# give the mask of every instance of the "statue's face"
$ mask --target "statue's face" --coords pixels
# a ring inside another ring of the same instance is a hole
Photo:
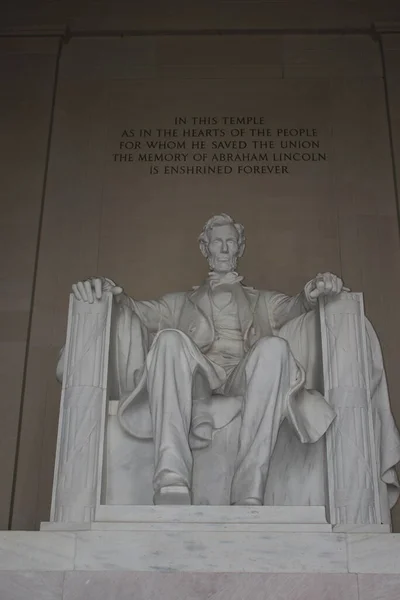
[[[239,253],[239,237],[236,228],[232,225],[218,225],[212,228],[208,233],[209,240],[208,247],[208,260],[211,270],[222,273],[226,273],[235,270]]]

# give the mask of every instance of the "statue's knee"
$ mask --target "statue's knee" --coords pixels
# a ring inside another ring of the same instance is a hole
[[[157,345],[167,347],[171,350],[176,349],[180,349],[183,345],[183,339],[181,333],[176,330],[165,329],[159,332],[155,341]]]

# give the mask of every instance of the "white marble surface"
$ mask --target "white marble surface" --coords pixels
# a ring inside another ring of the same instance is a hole
[[[112,506],[103,505],[97,508],[96,521],[89,524],[46,522],[41,524],[41,531],[60,531],[62,526],[67,531],[83,531],[87,530],[106,531],[210,531],[255,532],[311,532],[328,533],[332,532],[332,527],[326,520],[326,512],[324,506],[234,506],[230,507],[218,506],[132,506],[117,505]]]
[[[287,498],[281,503],[274,494],[286,489],[291,475],[281,463],[278,472],[285,475],[274,485],[266,480],[274,453],[279,460],[278,432],[285,416],[303,443],[317,442],[323,435],[336,415],[320,394],[303,393],[305,376],[292,354],[282,327],[314,309],[319,296],[339,295],[343,285],[341,279],[330,273],[320,273],[294,297],[271,291],[260,291],[241,284],[243,277],[236,272],[237,262],[245,250],[244,227],[222,212],[210,218],[198,238],[201,252],[208,262],[210,272],[201,285],[188,292],[170,293],[158,300],[142,301],[128,297],[119,285],[106,277],[93,277],[72,285],[73,295],[68,326],[65,366],[69,367],[63,383],[64,389],[72,374],[77,388],[86,379],[99,390],[104,390],[103,373],[110,335],[110,384],[120,401],[117,415],[120,428],[111,414],[109,418],[104,451],[96,433],[94,441],[83,435],[78,436],[85,449],[84,462],[58,452],[60,466],[68,466],[68,477],[59,477],[75,492],[71,495],[58,484],[52,519],[65,522],[93,520],[91,513],[95,486],[93,453],[99,450],[99,474],[103,455],[108,466],[104,494],[107,505],[165,503],[162,488],[177,485],[186,488],[186,495],[194,505],[267,504],[295,504]],[[111,292],[116,299],[115,313],[100,336],[95,334],[99,316],[109,315],[102,298]],[[74,442],[75,430],[70,412],[62,410],[60,426]],[[82,422],[76,407],[81,405],[80,397],[74,387],[69,398],[76,423]],[[240,413],[235,429],[225,438],[212,433],[230,425]],[[154,440],[154,450],[147,442],[136,453],[133,440]],[[93,431],[100,432],[101,424],[97,413],[90,416]],[[132,437],[131,445],[121,434],[121,428]],[[311,471],[311,465],[307,459],[300,470]],[[232,382],[226,378],[233,367],[236,373]],[[90,472],[92,486],[82,485],[89,478],[86,469]],[[211,458],[207,452],[209,446],[217,450]],[[266,487],[273,493],[270,499],[265,498]],[[197,457],[198,469],[194,468],[193,454]],[[210,396],[211,390],[224,390]],[[79,445],[67,442],[67,448]],[[301,401],[296,398],[301,387]],[[158,401],[164,410],[157,411]],[[135,489],[140,489],[140,502]]]
[[[138,532],[93,532],[76,533],[77,540],[75,566],[77,570],[101,570],[105,569],[151,571],[256,572],[347,572],[345,540],[344,535],[302,533],[298,534],[268,533],[184,532]]]
[[[69,571],[65,572],[31,571],[2,571],[0,578],[0,600],[160,600],[203,600],[207,598],[222,600],[399,600],[400,575],[332,573],[224,573],[153,572],[109,571]]]
[[[349,574],[253,574],[215,573],[211,574],[197,573],[129,573],[125,572],[89,573],[67,573],[65,584],[65,598],[69,600],[81,600],[83,591],[85,600],[203,600],[207,599],[220,600],[358,600],[357,591],[357,577]]]
[[[361,524],[344,523],[344,524],[332,525],[332,531],[336,533],[374,533],[376,534],[391,533],[392,529],[390,524]]]
[[[116,402],[109,402],[109,410],[106,441],[107,469],[104,505],[97,504],[95,520],[111,522],[136,521],[136,504],[151,505],[153,500],[152,477],[154,458],[154,451],[152,442],[136,439],[122,432],[115,414]],[[240,420],[234,419],[231,424],[216,433],[210,447],[193,452],[194,457],[193,480],[193,502],[196,506],[219,505],[226,506],[229,502],[229,493],[234,467],[234,458],[237,453],[237,439],[240,427]],[[278,504],[291,505],[303,491],[303,487],[309,489],[310,485],[303,481],[297,483],[294,494],[287,493],[295,473],[301,473],[307,469],[314,472],[315,464],[300,451],[304,465],[293,468],[295,461],[290,459],[286,469],[278,469],[280,476],[274,483],[268,480],[267,488],[272,496],[264,499],[265,504]],[[360,510],[356,499],[354,505],[343,505],[343,486],[338,491],[339,501],[336,493],[330,493],[331,506],[336,508],[337,500],[342,509],[334,514],[334,520],[342,522],[371,523],[375,532],[378,511],[375,506],[379,503],[362,502],[363,511]],[[363,481],[351,476],[352,471],[350,467],[348,480],[354,483],[354,491],[344,495],[348,501],[358,498],[359,490],[364,490],[368,497],[380,499],[374,486],[364,485],[368,478],[365,474]],[[335,481],[340,479],[343,465],[348,463],[342,458],[340,463],[338,452],[339,446],[335,443],[336,451],[327,453],[336,464],[335,477],[329,477],[332,490],[337,488]],[[80,486],[79,503],[79,510],[83,509],[84,519],[92,520],[90,513],[92,505],[82,492],[88,492]],[[280,525],[294,522],[302,525],[297,531],[308,529],[303,526],[310,521],[299,516],[297,507],[292,507],[291,518],[279,521]],[[364,444],[363,451],[366,457],[362,464],[371,465],[369,443],[364,442],[368,436],[364,435],[362,439]],[[340,306],[354,298],[359,299],[361,294],[350,294],[346,292],[342,294],[338,302]],[[66,521],[77,521],[77,518],[71,518],[71,510],[66,511],[62,505],[59,519]],[[278,442],[274,455],[279,461],[279,466],[283,467],[284,452]],[[316,489],[324,486],[324,476],[311,482],[311,488]],[[357,354],[353,347],[359,345],[357,335],[351,334],[351,354]],[[307,502],[304,498],[300,498],[299,504],[315,504],[315,498]],[[316,503],[324,504],[326,500],[323,493]],[[99,456],[103,456],[103,439],[99,445]],[[224,436],[224,432],[235,425],[234,435],[230,432]],[[272,527],[268,530],[286,531],[291,529]],[[329,348],[336,348],[335,342],[325,345]],[[265,523],[276,524],[275,520],[266,519]],[[96,351],[93,361],[103,354]],[[85,308],[94,306],[93,304],[81,303]],[[322,531],[323,526],[307,530]],[[284,490],[283,498],[279,497],[278,490]],[[358,388],[360,383],[356,377],[357,381],[352,383]],[[153,521],[151,514],[144,520]],[[334,363],[340,362],[334,353]],[[78,467],[74,473],[81,473],[82,469]],[[275,464],[273,459],[271,465],[271,473]],[[80,328],[70,326],[76,332]],[[290,438],[293,438],[293,432],[290,428]],[[342,455],[350,455],[347,449]],[[341,363],[348,365],[346,361],[341,359]],[[350,529],[344,528],[343,532],[347,533]],[[98,374],[104,371],[99,367]],[[92,451],[96,444],[91,444]],[[75,304],[80,302],[74,298]],[[363,314],[362,306],[359,312]],[[92,485],[91,493],[95,491]],[[285,427],[281,427],[281,434]]]
[[[358,576],[359,600],[398,600],[400,596],[400,575],[378,574],[362,574]]]
[[[57,376],[62,378],[62,389],[52,497],[51,520],[57,522],[92,522],[96,503],[100,495],[99,484],[99,475],[102,471],[102,462],[105,432],[105,409],[107,400],[108,372],[112,300],[111,294],[105,294],[103,301],[90,303],[78,302],[71,293],[69,307],[67,339],[57,367]]]
[[[245,249],[244,227],[222,212],[208,220],[199,236],[200,250],[211,268],[205,281],[190,292],[169,293],[158,300],[142,301],[127,296],[119,285],[106,277],[93,277],[72,285],[65,357],[59,360],[59,372],[64,368],[63,386],[51,520],[68,523],[87,522],[151,522],[165,522],[218,523],[227,534],[227,523],[238,525],[234,506],[216,518],[188,519],[174,507],[176,515],[162,520],[149,511],[140,519],[136,513],[146,509],[140,504],[191,504],[213,510],[216,505],[285,505],[286,517],[256,519],[261,531],[297,531],[283,525],[298,524],[300,533],[308,522],[317,525],[311,531],[331,530],[324,519],[309,521],[294,504],[329,506],[330,523],[375,524],[390,521],[386,494],[384,519],[382,511],[371,404],[369,362],[376,366],[367,350],[362,294],[351,293],[338,277],[328,272],[318,274],[295,296],[251,288],[242,284],[243,277],[236,272],[236,266]],[[385,444],[396,448],[400,443],[390,412]],[[383,469],[385,475],[400,457],[395,451]],[[320,336],[322,340],[325,386],[321,386]],[[307,449],[320,440],[318,462]],[[296,452],[290,440],[297,435],[304,448]],[[281,444],[284,419],[290,432]],[[320,325],[315,317],[320,298]],[[117,412],[115,401],[107,405],[110,397],[119,399]],[[326,401],[317,390],[325,387]],[[380,357],[379,343],[373,354]],[[309,501],[299,497],[305,491]],[[323,453],[326,433],[327,453]],[[169,499],[173,485],[176,493]],[[300,465],[292,458],[300,456]]]
[[[169,522],[145,523],[119,522],[121,523],[109,522],[93,522],[90,528],[91,531],[192,531],[210,531],[217,532],[221,531],[230,532],[276,532],[292,534],[301,533],[329,533],[333,530],[329,524],[309,523],[252,523],[248,524],[244,523],[175,523]],[[52,530],[52,524],[50,523],[43,530],[48,531]],[[69,524],[67,524],[69,531],[74,529],[69,529]]]
[[[211,531],[197,528],[193,531],[151,530],[119,531],[108,529],[103,531],[51,532],[3,532],[0,537],[0,572],[0,583],[6,581],[22,589],[29,577],[7,579],[7,573],[27,573],[59,571],[86,571],[89,580],[93,571],[119,571],[231,573],[347,573],[380,575],[384,580],[384,575],[396,575],[400,582],[400,534],[279,533],[256,531]],[[382,581],[372,578],[364,578],[364,588],[373,586],[378,589]],[[50,587],[58,581],[55,577],[47,579]],[[40,587],[40,578],[32,579]],[[368,600],[373,600],[375,596],[367,596]],[[0,593],[0,600],[5,596]],[[381,600],[384,596],[376,596]]]
[[[400,573],[400,534],[358,534],[360,535],[352,534],[347,536],[348,540],[348,551],[349,571],[359,573]]]
[[[369,365],[366,340],[366,327],[362,294],[345,292],[335,298],[323,298],[320,303],[320,312],[325,398],[334,409],[337,415],[326,435],[328,487],[330,523],[335,524],[380,524],[382,520],[381,500],[379,492],[379,480],[374,427],[372,413]]]
[[[56,572],[24,571],[2,571],[0,578],[0,596],[1,600],[62,600],[63,596],[63,587],[65,574],[61,571]]]
[[[75,522],[68,523],[49,521],[41,522],[40,527],[40,532],[67,532],[86,531],[90,531],[92,527],[92,523],[88,522],[82,523],[73,523]]]
[[[264,505],[293,505],[297,504],[318,506],[325,504],[325,439],[312,444],[302,444],[294,434],[290,425],[284,420],[279,431],[276,448],[271,461],[264,501]],[[111,505],[152,505],[153,501],[152,477],[154,461],[154,446],[152,441],[138,440],[122,431],[116,416],[118,401],[110,401],[108,405],[107,440],[106,485],[104,503]],[[193,505],[228,505],[240,427],[240,419],[236,418],[225,427],[214,432],[212,443],[209,447],[193,451],[193,480],[192,485]]]
[[[0,570],[39,570],[48,571],[73,569],[76,537],[72,533],[50,532],[30,532],[8,531],[0,533]]]
[[[327,524],[324,506],[263,506],[259,507],[253,506],[164,506],[112,506],[102,505],[96,511],[96,521],[117,521],[144,522],[199,523],[248,524],[253,523],[273,524],[292,523],[305,524],[309,523],[316,524]]]

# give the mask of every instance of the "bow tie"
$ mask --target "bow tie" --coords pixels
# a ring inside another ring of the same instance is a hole
[[[219,285],[232,285],[240,282],[243,280],[243,276],[239,276],[237,272],[234,271],[222,274],[211,271],[209,274],[207,281],[212,289],[213,288]]]

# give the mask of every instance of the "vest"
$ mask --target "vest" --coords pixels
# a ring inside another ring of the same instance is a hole
[[[244,343],[239,318],[238,308],[236,303],[235,296],[232,292],[232,286],[226,285],[219,285],[210,291],[210,296],[212,311],[212,316],[215,332],[214,342],[206,355],[211,360],[224,368],[227,374],[238,364],[244,355]]]

